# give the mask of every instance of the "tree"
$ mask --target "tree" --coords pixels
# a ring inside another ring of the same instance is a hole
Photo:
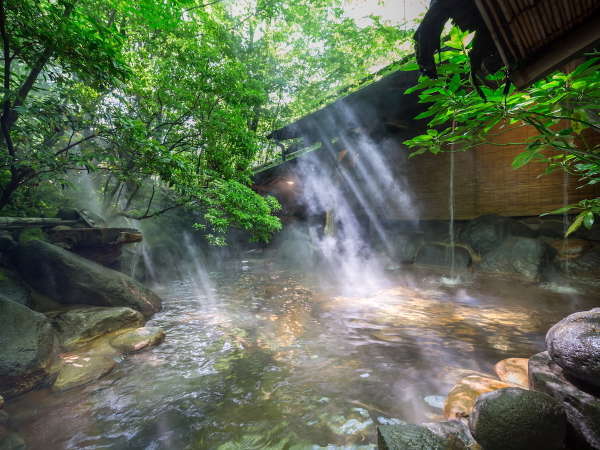
[[[0,27],[4,51],[2,135],[0,158],[0,209],[18,210],[30,197],[49,185],[69,187],[69,173],[87,171],[100,183],[107,214],[138,219],[148,219],[180,206],[200,213],[199,225],[213,242],[222,243],[227,227],[240,227],[262,241],[281,226],[273,213],[279,208],[274,199],[260,197],[250,189],[253,166],[271,152],[264,136],[277,127],[322,105],[344,86],[351,86],[384,58],[397,53],[393,46],[399,32],[374,20],[372,25],[362,29],[343,15],[342,0],[250,0],[246,2],[181,0],[130,2],[123,0],[3,0],[0,5]]]

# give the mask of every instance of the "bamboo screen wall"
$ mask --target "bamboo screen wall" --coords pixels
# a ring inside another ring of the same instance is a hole
[[[579,188],[582,184],[573,176],[565,176],[563,171],[558,170],[551,174],[540,176],[547,167],[541,163],[531,163],[519,169],[513,169],[511,165],[513,159],[522,149],[515,146],[506,147],[490,145],[482,145],[478,150],[455,153],[455,218],[460,219],[469,219],[485,214],[493,213],[508,216],[533,216],[559,208],[565,204],[565,199],[570,203],[600,195],[600,185]],[[402,161],[397,160],[393,163],[398,177],[405,177],[407,187],[411,192],[418,216],[423,220],[449,219],[449,187],[450,157],[448,153],[437,155],[425,154]],[[494,137],[495,143],[522,142],[532,131],[526,128],[510,128]],[[390,220],[401,220],[414,218],[414,212],[395,210],[390,210],[387,215]],[[398,148],[395,154],[406,154],[406,150]],[[600,134],[596,134],[592,137],[596,142],[600,142]]]

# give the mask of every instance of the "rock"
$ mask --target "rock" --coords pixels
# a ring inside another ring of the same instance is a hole
[[[545,237],[556,239],[562,239],[565,234],[565,226],[563,218],[545,218],[539,226],[539,235]]]
[[[318,261],[318,250],[312,245],[313,240],[309,234],[309,231],[299,227],[291,227],[280,232],[276,238],[276,257],[284,262],[293,266],[312,266]]]
[[[63,304],[84,304],[98,306],[123,306],[130,307],[139,311],[147,318],[161,309],[161,301],[158,296],[127,275],[108,268],[88,260],[68,251],[48,243],[40,241],[32,241],[19,247],[17,262],[21,275],[30,285],[43,294]]]
[[[0,252],[3,252],[7,253],[13,251],[17,247],[17,243],[10,232],[6,231],[0,231]]]
[[[58,227],[48,231],[48,239],[54,244],[67,249],[87,259],[91,260],[108,267],[113,268],[119,265],[123,245],[142,241],[143,237],[138,230],[130,228],[80,228],[58,229]]]
[[[114,348],[124,353],[129,353],[138,351],[150,346],[156,346],[164,340],[165,334],[163,330],[157,327],[142,327],[124,333],[111,340],[110,343]]]
[[[427,427],[430,431],[448,441],[460,442],[466,448],[472,450],[481,450],[481,448],[473,437],[467,425],[463,421],[455,420],[449,421],[429,423],[424,423],[423,426]]]
[[[70,353],[61,355],[62,364],[58,370],[58,375],[52,387],[54,391],[63,391],[87,384],[100,378],[111,371],[115,367],[116,363],[114,359],[104,355],[96,355],[85,353]]]
[[[510,237],[503,242],[500,246],[486,253],[483,257],[480,266],[481,270],[487,272],[513,275],[518,275],[530,281],[537,281],[541,276],[543,270],[547,264],[551,261],[553,254],[553,250],[546,244],[540,240],[523,237]]]
[[[396,261],[405,264],[413,264],[420,248],[423,244],[424,239],[421,235],[411,234],[413,235],[404,234],[394,237],[392,244],[394,254],[390,256]]]
[[[496,390],[510,387],[514,387],[514,385],[490,378],[483,377],[475,375],[471,375],[464,378],[457,384],[452,389],[448,394],[444,408],[444,418],[451,420],[461,419],[469,416],[478,397],[482,394]]]
[[[0,394],[9,398],[28,391],[40,384],[47,377],[49,367],[57,346],[57,339],[49,320],[42,314],[33,311],[25,306],[8,300],[0,299]]]
[[[557,257],[562,260],[569,260],[574,259],[579,257],[587,251],[592,246],[590,242],[584,240],[578,239],[560,239],[558,240],[552,240],[546,241],[550,246],[556,250]]]
[[[13,432],[9,432],[0,438],[0,450],[25,450],[27,447],[25,442],[21,435],[17,433]]]
[[[443,244],[429,243],[422,246],[417,253],[415,263],[422,265],[451,267],[451,246]],[[466,270],[471,263],[471,258],[469,253],[464,247],[455,246],[454,261],[455,268],[459,270]]]
[[[77,307],[58,311],[52,311],[45,314],[51,319],[53,325],[56,329],[65,349],[72,350],[102,335],[121,329],[141,326],[144,322],[144,318],[141,313],[130,308],[126,307]]]
[[[469,420],[469,427],[477,442],[486,450],[528,450],[532,449],[559,450],[564,448],[566,432],[566,417],[562,405],[550,396],[543,393],[517,388],[506,388],[483,394],[478,399]]]
[[[493,367],[500,380],[527,388],[529,387],[528,376],[528,358],[509,358],[500,361]]]
[[[575,313],[563,319],[552,327],[546,335],[546,347],[551,358],[557,364],[569,375],[588,383],[596,387],[600,387],[600,308],[595,308],[589,311]]]
[[[0,269],[0,297],[4,297],[5,299],[30,307],[32,302],[31,291],[19,278],[15,273],[4,269]]]
[[[144,236],[137,229],[129,228],[74,228],[60,229],[56,227],[47,232],[49,240],[55,243],[61,243],[63,247],[71,249],[76,248],[100,248],[108,246],[115,246],[124,244],[141,242]]]
[[[462,450],[466,448],[460,440],[450,439],[445,439],[439,436],[424,426],[409,424],[403,424],[399,425],[381,425],[377,427],[378,439],[378,450]]]
[[[4,399],[1,395],[0,397],[0,409],[2,409],[4,405]]]
[[[567,440],[572,448],[583,449],[591,448],[600,450],[600,396],[591,393],[581,389],[570,381],[561,367],[551,360],[548,351],[532,356],[529,360],[529,382],[532,389],[548,394],[560,402],[564,407],[569,425],[567,432]]]
[[[596,279],[600,277],[600,247],[596,247],[591,249],[578,258],[569,260],[563,262],[562,266],[564,270],[579,277],[589,277]],[[564,266],[568,264],[568,268]]]
[[[467,223],[462,230],[459,237],[460,242],[467,244],[478,253],[482,256],[499,247],[508,237],[513,236],[527,237],[532,238],[536,237],[536,232],[524,224],[508,217],[493,215],[484,215],[473,220]]]
[[[60,218],[64,220],[80,220],[80,216],[79,211],[75,208],[60,208],[57,215]]]

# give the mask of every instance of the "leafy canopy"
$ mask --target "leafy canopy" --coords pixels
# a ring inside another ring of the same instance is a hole
[[[398,57],[397,41],[407,34],[374,19],[371,26],[360,28],[343,14],[343,0],[273,0],[205,2],[198,0],[5,0],[0,2],[0,32],[2,36],[3,88],[0,147],[0,211],[19,214],[41,194],[58,187],[68,189],[72,173],[88,172],[100,187],[106,214],[144,220],[178,207],[188,207],[210,240],[221,244],[229,227],[238,227],[251,233],[254,239],[264,240],[281,226],[274,214],[279,207],[273,198],[263,198],[251,190],[252,167],[273,154],[264,137],[269,131],[317,108],[337,94],[341,88],[356,85],[374,66]]]

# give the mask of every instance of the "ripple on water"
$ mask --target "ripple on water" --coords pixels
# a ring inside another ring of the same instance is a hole
[[[113,449],[232,449],[375,448],[375,424],[432,420],[437,416],[441,397],[466,373],[490,372],[495,362],[508,356],[526,357],[541,350],[546,329],[569,312],[593,305],[594,299],[498,281],[447,286],[439,283],[440,278],[402,275],[402,283],[361,296],[328,295],[301,279],[298,274],[258,270],[250,264],[243,273],[216,276],[209,296],[189,280],[176,281],[160,288],[165,308],[148,323],[163,328],[168,335],[163,345],[128,357],[96,384],[59,394],[43,391],[29,393],[6,406],[33,449],[53,450],[66,448]]]

